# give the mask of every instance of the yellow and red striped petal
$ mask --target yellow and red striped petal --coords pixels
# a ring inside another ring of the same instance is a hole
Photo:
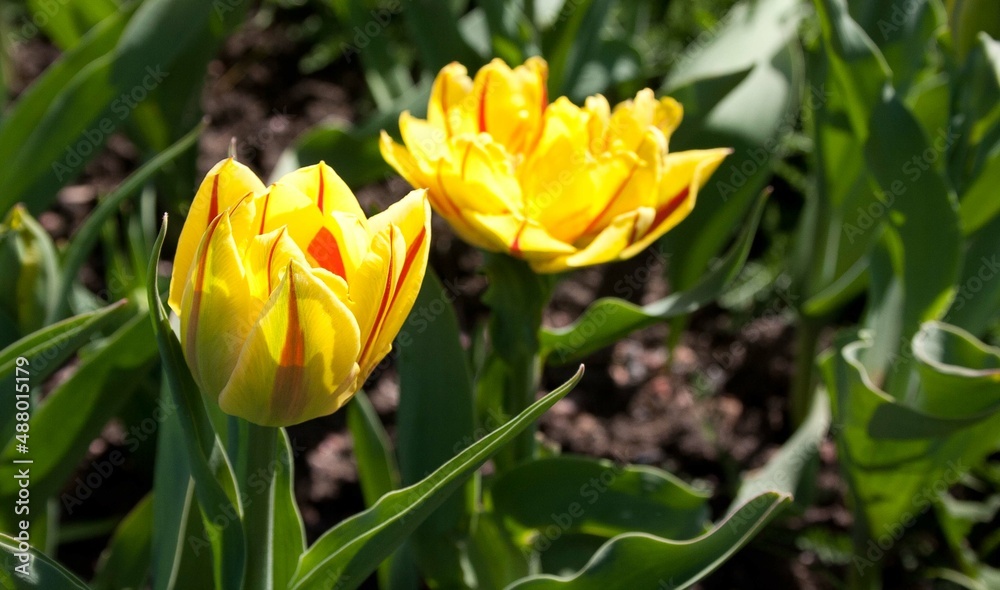
[[[193,376],[205,394],[214,399],[219,395],[235,365],[245,338],[252,328],[262,304],[251,297],[240,253],[233,239],[229,216],[224,214],[216,217],[210,225],[198,250],[196,259],[180,305],[180,334],[185,356]]]
[[[655,214],[647,229],[639,235],[621,254],[621,258],[627,258],[641,251],[678,224],[693,210],[697,199],[697,194],[725,158],[731,153],[731,149],[714,149],[710,150],[694,150],[668,154],[664,161],[664,171],[654,209]]]
[[[195,254],[209,225],[219,214],[235,204],[247,194],[263,192],[265,186],[250,169],[230,157],[218,163],[211,169],[202,183],[193,200],[180,236],[174,258],[168,302],[175,313],[179,313],[181,301]]]
[[[471,93],[473,84],[464,66],[455,61],[443,68],[436,77],[432,87],[430,100],[428,104],[428,122],[435,127],[443,130],[448,137],[462,133],[474,132],[471,126],[466,127],[461,111],[462,106]]]
[[[329,215],[334,212],[348,213],[364,219],[364,214],[354,194],[342,179],[332,168],[322,161],[318,164],[298,169],[285,175],[278,180],[276,184],[292,186],[311,199],[324,215]]]
[[[247,338],[232,376],[219,397],[219,406],[226,412],[265,426],[286,426],[331,413],[343,405],[357,389],[359,371],[356,361],[359,349],[359,332],[353,315],[325,284],[299,263],[291,262],[279,286],[274,292]]]

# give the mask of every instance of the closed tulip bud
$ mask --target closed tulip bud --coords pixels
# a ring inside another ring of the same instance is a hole
[[[476,246],[526,260],[536,272],[547,273],[632,257],[683,220],[694,207],[698,191],[731,150],[717,149],[669,152],[669,138],[682,119],[682,105],[670,98],[657,99],[649,88],[612,109],[603,95],[589,97],[581,108],[563,97],[550,104],[546,92],[547,65],[541,58],[532,58],[513,70],[496,58],[470,79],[464,67],[454,63],[441,70],[434,83],[426,121],[403,112],[399,122],[403,145],[398,144],[383,132],[380,146],[384,158],[414,187],[427,187],[431,204],[463,239]]]
[[[169,305],[178,316],[185,359],[202,391],[226,412],[265,426],[286,426],[335,412],[351,398],[386,353],[415,301],[426,268],[430,238],[430,209],[424,191],[414,191],[378,215],[367,219],[349,188],[331,168],[322,163],[292,172],[268,188],[247,168],[230,158],[212,168],[195,197],[179,240],[170,286]]]

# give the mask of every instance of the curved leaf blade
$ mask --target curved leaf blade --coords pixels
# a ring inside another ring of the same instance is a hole
[[[583,366],[570,380],[529,407],[525,411],[464,450],[419,483],[383,496],[373,507],[349,519],[327,532],[303,555],[292,586],[294,590],[317,590],[327,588],[334,584],[344,590],[356,588],[439,506],[491,456],[564,396],[579,382],[583,372]]]
[[[563,577],[547,575],[529,577],[512,583],[506,590],[604,590],[608,588],[663,588],[682,589],[690,586],[707,575],[752,539],[792,499],[789,495],[778,492],[767,492],[756,497],[741,506],[705,535],[689,541],[675,541],[640,533],[623,534],[607,542],[582,570],[573,575]]]

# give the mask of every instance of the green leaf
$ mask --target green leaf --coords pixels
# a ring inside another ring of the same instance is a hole
[[[883,94],[886,84],[890,81],[891,73],[883,55],[873,41],[849,14],[845,0],[813,0],[819,17],[825,49],[833,75],[839,83],[839,88],[844,94],[848,118],[857,137],[862,140],[868,138],[871,115]]]
[[[112,50],[133,10],[125,9],[111,16],[90,32],[72,49],[66,52],[39,77],[20,97],[16,104],[0,122],[0,161],[11,162],[56,102],[63,100],[65,87],[89,64]],[[17,195],[5,193],[0,199],[0,212],[5,212],[19,200]],[[37,213],[45,208],[40,204],[30,208]],[[4,171],[11,170],[5,166]]]
[[[582,570],[570,576],[539,575],[523,579],[508,586],[506,590],[555,590],[566,588],[577,590],[604,590],[608,588],[687,588],[710,573],[741,548],[781,510],[791,499],[788,495],[776,492],[769,492],[754,498],[730,513],[724,521],[700,537],[687,541],[673,541],[642,533],[629,533],[621,535],[605,543]]]
[[[472,379],[461,342],[461,331],[451,302],[455,295],[446,291],[436,275],[428,270],[409,318],[396,339],[399,361],[400,388],[407,395],[401,396],[397,413],[397,445],[402,485],[413,485],[445,464],[461,449],[472,443],[476,437]],[[421,572],[431,585],[450,586],[461,584],[463,574],[461,558],[475,502],[474,484],[469,482],[462,491],[451,496],[420,526],[408,542]],[[440,359],[452,359],[445,364]]]
[[[354,443],[354,453],[358,466],[359,478],[366,506],[372,506],[382,496],[400,487],[401,479],[398,466],[392,452],[389,438],[372,404],[363,391],[358,391],[347,408],[347,421]]]
[[[163,380],[160,405],[168,409],[158,432],[154,471],[153,501],[154,505],[151,566],[154,590],[169,590],[192,587],[212,577],[212,552],[202,544],[205,535],[194,494],[194,484],[188,464],[184,434],[171,393]]]
[[[777,491],[797,498],[800,485],[804,483],[830,425],[830,407],[826,392],[817,387],[816,397],[806,418],[796,431],[773,457],[761,469],[744,476],[733,505],[740,505],[767,491]]]
[[[54,97],[41,97],[47,103],[45,111],[33,110],[32,127],[18,126],[23,135],[17,145],[7,145],[10,140],[0,129],[0,150],[8,151],[10,158],[0,172],[0,182],[5,188],[0,210],[4,210],[14,202],[22,199],[32,211],[41,211],[51,203],[59,189],[77,175],[116,129],[132,116],[140,101],[134,100],[133,95],[146,96],[169,76],[175,61],[191,43],[198,41],[205,22],[215,12],[212,4],[194,0],[150,0],[140,4],[120,35],[114,49],[82,63]]]
[[[580,533],[608,538],[628,532],[640,532],[672,539],[691,539],[703,533],[709,517],[708,500],[711,496],[706,490],[694,488],[669,473],[652,467],[623,465],[585,457],[561,456],[530,461],[503,473],[490,487],[490,493],[496,513],[526,529],[537,531],[537,541],[541,541],[543,535],[552,541],[565,534]],[[553,536],[550,530],[553,526],[560,532]]]
[[[535,403],[518,416],[463,450],[439,469],[415,485],[387,494],[373,507],[345,521],[322,536],[302,557],[292,588],[298,590],[327,588],[334,583],[345,589],[357,588],[371,572],[474,473],[488,458],[564,396],[578,383],[583,371],[582,367],[570,381]]]
[[[42,499],[59,492],[87,451],[89,443],[100,434],[102,428],[133,392],[155,364],[156,353],[147,316],[143,313],[133,318],[113,334],[96,345],[83,359],[75,373],[56,388],[32,414],[27,457],[32,460],[32,493]],[[9,498],[17,495],[17,483],[12,479],[0,480],[0,497]],[[10,440],[3,452],[4,462],[24,457],[15,449],[18,441]],[[42,383],[31,380],[31,388],[40,388]]]
[[[370,131],[351,128],[340,124],[316,125],[296,139],[295,143],[284,152],[278,162],[272,175],[273,180],[308,163],[324,161],[336,170],[350,187],[357,188],[384,180],[393,170],[382,159],[378,144],[379,138],[376,128]]]
[[[826,355],[822,361],[824,376],[832,400],[833,420],[839,427],[837,432],[838,454],[847,473],[863,527],[874,537],[911,526],[914,520],[928,510],[938,493],[958,481],[964,473],[1000,444],[1000,380],[1000,351],[987,347],[962,330],[934,322],[925,325],[914,339],[913,350],[920,377],[915,393],[905,401],[895,399],[876,387],[876,382],[861,360],[865,352],[874,345],[871,335],[850,343]]]
[[[144,588],[149,575],[152,550],[153,513],[153,497],[148,493],[125,518],[117,528],[108,546],[103,553],[97,566],[95,576],[91,584],[95,590],[119,590]]]
[[[119,312],[127,306],[128,301],[122,300],[101,309],[72,317],[27,335],[9,346],[0,351],[0,381],[14,374],[17,358],[25,356],[28,360],[33,378],[38,382],[43,381],[57,369],[74,353],[91,339],[93,335],[119,317]]]
[[[566,95],[566,89],[578,79],[580,71],[593,55],[593,45],[597,45],[602,30],[610,12],[612,3],[608,0],[581,0],[572,6],[572,10],[564,9],[567,16],[550,29],[543,38],[543,53],[548,57],[549,69],[548,88],[550,97]],[[582,97],[570,97],[577,100]],[[588,40],[584,44],[581,40]]]
[[[293,470],[295,451],[285,429],[278,429],[277,453],[280,465],[276,470],[271,501],[273,520],[272,530],[273,558],[273,589],[287,589],[298,565],[299,559],[306,549],[306,539],[303,521],[295,498]]]
[[[955,40],[955,50],[959,57],[966,56],[975,46],[979,35],[986,33],[996,38],[1000,38],[1000,14],[996,9],[996,5],[990,0],[947,0],[948,14],[949,23],[952,29],[952,34]]]
[[[203,398],[186,365],[181,347],[171,328],[168,315],[163,305],[157,283],[157,266],[167,226],[166,216],[154,246],[147,271],[148,282],[147,292],[155,336],[174,403],[181,408],[179,412],[190,469],[195,483],[194,488],[202,513],[207,539],[197,539],[213,549],[215,587],[221,590],[237,590],[242,588],[245,563],[246,542],[239,522],[241,513],[234,473],[215,431],[204,404]]]
[[[875,338],[888,337],[891,342],[880,342],[878,346],[893,348],[901,339],[908,341],[916,332],[922,322],[941,317],[951,302],[961,266],[962,244],[957,207],[941,176],[925,159],[925,154],[939,152],[950,139],[947,135],[938,136],[933,145],[925,138],[919,124],[897,96],[887,97],[874,108],[872,115],[872,133],[865,147],[866,160],[874,177],[884,192],[887,235],[894,275],[903,287],[901,309],[885,309],[878,313],[899,315],[902,333],[897,337],[878,333]],[[891,387],[894,394],[902,390],[902,380]]]
[[[5,567],[0,568],[0,583],[5,589],[18,590],[89,590],[87,584],[68,571],[55,561],[36,549],[29,548],[30,562],[26,569],[31,573],[27,576],[22,576],[14,569],[22,564],[17,555],[20,550],[18,539],[0,533],[0,550],[4,555]]]
[[[963,234],[970,235],[997,217],[1000,212],[1000,199],[996,198],[995,188],[1000,184],[1000,144],[992,150],[980,173],[970,184],[961,196],[960,213]]]
[[[673,317],[692,312],[714,300],[739,273],[748,255],[766,199],[760,197],[742,233],[715,269],[709,273],[696,285],[688,290],[672,294],[660,300],[641,307],[617,298],[604,298],[592,303],[578,320],[563,328],[541,330],[542,355],[553,362],[566,363],[581,358],[614,342],[634,331]]]
[[[963,268],[957,282],[958,288],[950,307],[943,319],[949,323],[983,337],[1000,313],[1000,280],[996,280],[1000,274],[1000,257],[995,236],[1000,235],[1000,216],[996,216],[986,225],[965,240],[965,248]]]
[[[673,67],[664,84],[665,89],[674,89],[691,85],[699,81],[723,78],[734,73],[749,71],[759,64],[770,62],[796,35],[802,15],[801,3],[796,0],[759,0],[755,2],[739,2],[706,35],[707,41],[700,36],[674,59]]]
[[[456,61],[473,70],[477,69],[479,62],[478,56],[464,40],[459,30],[458,23],[460,12],[452,3],[435,2],[431,0],[414,0],[407,4],[403,16],[410,39],[416,47],[420,55],[420,65],[427,72],[435,73],[452,61]]]
[[[70,289],[80,269],[90,254],[99,237],[105,223],[117,213],[121,204],[127,199],[135,195],[152,176],[196,143],[206,124],[202,123],[198,125],[182,138],[150,160],[129,176],[89,214],[87,218],[71,239],[65,250],[65,256],[60,274],[54,288],[55,297],[49,300],[53,303],[48,312],[48,321],[52,322],[61,316],[68,305]]]
[[[61,50],[65,51],[73,48],[89,30],[121,8],[114,0],[93,0],[62,2],[58,4],[43,0],[28,0],[27,4],[34,16],[33,22],[38,24],[49,39],[55,43]]]

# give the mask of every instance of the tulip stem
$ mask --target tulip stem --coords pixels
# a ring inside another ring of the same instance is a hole
[[[484,298],[492,311],[489,328],[493,354],[498,358],[503,373],[500,388],[501,406],[508,419],[519,414],[534,401],[540,385],[541,369],[539,334],[543,312],[551,297],[553,282],[551,276],[535,274],[525,262],[502,254],[487,254],[485,268],[489,281],[489,288]],[[497,468],[503,470],[535,456],[535,428],[529,427],[496,457]]]
[[[247,547],[247,563],[244,584],[244,590],[271,590],[273,582],[273,493],[278,470],[291,467],[280,465],[276,460],[278,429],[244,422],[246,429],[245,444],[242,448],[246,467],[240,475],[243,499],[244,523]]]

